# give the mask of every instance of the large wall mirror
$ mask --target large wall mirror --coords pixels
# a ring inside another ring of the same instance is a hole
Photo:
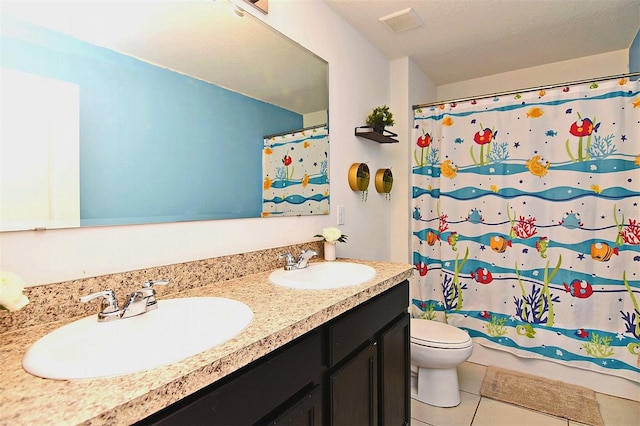
[[[238,7],[251,6],[238,0],[33,1],[29,0],[2,1],[0,12],[0,83],[2,88],[0,174],[0,231],[14,230],[258,217],[263,214],[265,136],[289,135],[306,128],[328,128],[328,63]],[[327,151],[315,162],[326,168]],[[327,213],[311,209],[298,214]]]

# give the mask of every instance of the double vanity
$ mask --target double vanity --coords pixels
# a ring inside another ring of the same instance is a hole
[[[277,285],[279,273],[276,251],[242,254],[239,259],[217,259],[140,271],[140,275],[157,273],[147,279],[168,278],[172,282],[158,291],[158,308],[146,314],[105,324],[124,328],[130,320],[159,318],[159,324],[148,341],[158,349],[150,352],[171,355],[192,340],[204,340],[226,326],[210,327],[217,319],[198,320],[211,306],[194,307],[192,301],[217,303],[228,300],[250,309],[251,321],[231,337],[206,349],[195,348],[196,353],[178,361],[157,361],[153,355],[137,357],[119,356],[112,364],[126,366],[149,362],[150,368],[126,374],[110,371],[115,377],[82,379],[83,370],[72,366],[61,377],[73,380],[42,379],[26,372],[22,365],[24,354],[35,342],[75,325],[84,314],[30,325],[26,319],[37,315],[38,307],[24,314],[26,327],[2,321],[0,352],[4,363],[0,378],[0,424],[249,424],[409,424],[409,358],[408,279],[411,274],[411,265],[355,260],[339,261],[325,270],[320,262],[311,262],[305,278],[317,286],[329,286],[323,290],[293,288],[299,279]],[[50,301],[59,297],[79,303],[77,298],[51,293],[56,287],[78,293],[104,290],[112,283],[122,282],[122,277],[111,276],[29,289],[32,302]],[[262,273],[247,269],[233,271],[225,270],[237,260],[239,265],[247,264],[247,257],[270,259]],[[346,279],[368,270],[372,268],[374,276],[359,284],[343,287],[330,285],[329,281],[339,283],[338,269]],[[103,339],[129,338],[126,331],[111,336],[94,336],[87,343],[93,347],[104,345]],[[177,315],[176,324],[188,323],[183,336],[171,335],[180,329],[170,321]],[[69,359],[82,351],[70,349]],[[291,279],[292,274],[282,274],[281,279]],[[47,318],[48,309],[42,309],[43,317]],[[136,343],[116,341],[114,345]]]

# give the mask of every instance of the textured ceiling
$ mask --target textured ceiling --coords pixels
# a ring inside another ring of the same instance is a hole
[[[409,56],[437,86],[529,67],[629,48],[640,27],[640,0],[323,0],[391,60]],[[407,8],[413,8],[425,25],[418,28],[397,34],[392,33],[377,19]]]

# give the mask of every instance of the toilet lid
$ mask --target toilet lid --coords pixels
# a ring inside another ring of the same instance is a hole
[[[411,342],[418,345],[450,349],[465,348],[472,345],[472,340],[467,332],[453,326],[438,321],[415,319],[411,319]]]

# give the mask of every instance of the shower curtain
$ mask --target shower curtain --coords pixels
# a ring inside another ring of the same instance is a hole
[[[329,178],[328,174],[329,164],[329,134],[327,124],[316,126],[275,135],[265,136],[262,157],[263,189],[261,217],[313,215],[320,214],[329,214]]]
[[[640,381],[640,135],[640,82],[618,77],[608,81],[572,85],[415,109],[413,136],[412,197],[412,245],[417,285],[412,294],[412,316],[445,321],[469,332],[476,343],[524,357],[538,358]]]

